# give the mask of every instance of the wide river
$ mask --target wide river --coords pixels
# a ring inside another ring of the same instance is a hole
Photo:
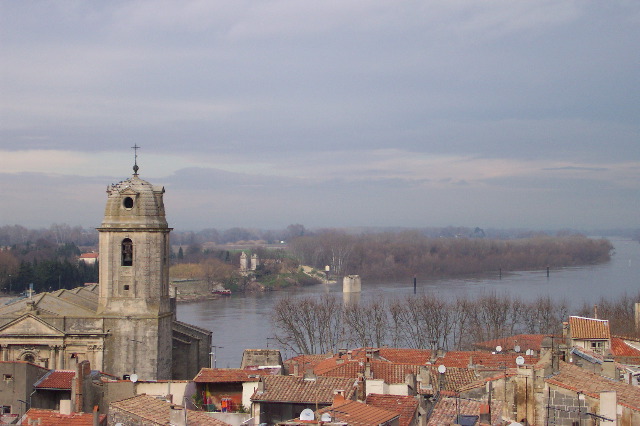
[[[602,297],[614,299],[625,293],[635,296],[640,290],[640,243],[630,239],[610,239],[616,249],[611,261],[600,265],[551,270],[548,278],[546,271],[530,271],[506,273],[500,278],[497,273],[490,276],[479,276],[464,278],[417,281],[417,291],[435,293],[444,297],[465,294],[469,296],[492,292],[517,296],[524,300],[530,300],[540,295],[550,295],[556,300],[566,299],[572,306],[579,306],[585,302],[592,303]],[[290,290],[231,296],[213,300],[177,304],[178,319],[212,331],[214,348],[217,367],[235,368],[240,366],[242,353],[245,348],[257,349],[277,346],[272,338],[273,332],[269,318],[274,304],[281,298],[320,295],[324,293],[342,293],[341,284],[323,284]],[[373,297],[391,298],[413,294],[413,277],[408,277],[407,281],[362,282],[362,299]],[[284,358],[292,355],[283,351]]]

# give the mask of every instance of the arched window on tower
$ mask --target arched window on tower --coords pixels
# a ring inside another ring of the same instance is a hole
[[[122,243],[122,263],[121,261],[122,266],[132,266],[133,262],[133,244],[131,239],[125,238]]]

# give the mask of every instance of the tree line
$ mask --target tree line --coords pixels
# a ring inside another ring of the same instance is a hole
[[[448,300],[429,293],[388,300],[377,298],[361,303],[345,303],[335,295],[327,294],[319,298],[283,298],[276,305],[271,317],[275,333],[274,338],[285,348],[299,354],[335,353],[342,347],[380,347],[385,346],[421,349],[470,350],[475,343],[522,334],[539,334],[556,335],[562,333],[562,322],[568,320],[570,308],[567,301],[556,301],[548,296],[540,296],[530,301],[525,301],[518,297],[492,293],[473,298],[461,296]],[[635,329],[634,304],[640,301],[640,293],[634,296],[624,295],[615,300],[601,299],[598,303],[598,317],[610,320],[612,334],[628,336],[639,336]],[[585,305],[577,310],[577,315],[593,317],[593,305]]]
[[[411,276],[436,277],[515,270],[529,270],[593,264],[609,261],[613,246],[607,239],[593,239],[580,235],[547,236],[543,235],[526,238],[505,240],[463,237],[453,238],[434,238],[423,235],[420,231],[391,232],[353,235],[340,230],[329,230],[311,235],[304,235],[293,239],[288,248],[304,264],[323,269],[328,264],[335,275],[357,274],[366,278],[389,279]]]
[[[37,292],[56,290],[62,288],[74,288],[89,282],[98,282],[98,263],[86,264],[77,260],[81,250],[73,243],[56,244],[47,240],[39,239],[35,243],[27,242],[0,249],[0,291],[7,293],[18,293],[27,290],[32,283]]]

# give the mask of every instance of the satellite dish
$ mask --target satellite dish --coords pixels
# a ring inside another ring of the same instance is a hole
[[[320,421],[323,422],[331,422],[331,417],[330,413],[326,412],[322,414]]]
[[[300,420],[303,421],[314,420],[315,418],[313,410],[306,408],[308,409],[304,409],[300,414]]]
[[[438,371],[440,374],[444,374],[446,371],[446,366],[444,365],[439,365],[438,367]]]
[[[514,348],[514,351],[517,353],[519,353],[521,349],[522,348],[518,345],[517,344]]]
[[[523,365],[525,362],[525,361],[524,357],[520,356],[518,356],[515,361],[517,362],[515,363],[519,366]]]
[[[498,352],[498,353],[502,351],[502,346],[498,345],[497,347],[496,345],[496,352]]]
[[[138,375],[134,373],[130,375],[130,381],[134,383],[136,383],[138,380]]]

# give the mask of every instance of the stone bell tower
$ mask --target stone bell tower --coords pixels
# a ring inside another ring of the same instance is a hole
[[[163,200],[164,188],[153,185],[138,177],[137,155],[133,177],[108,187],[104,220],[99,229],[99,297],[97,314],[104,319],[104,329],[108,330],[104,362],[106,371],[119,376],[136,374],[142,380],[171,379],[172,351],[172,327],[173,317],[169,295],[169,234],[171,230],[166,221]]]

